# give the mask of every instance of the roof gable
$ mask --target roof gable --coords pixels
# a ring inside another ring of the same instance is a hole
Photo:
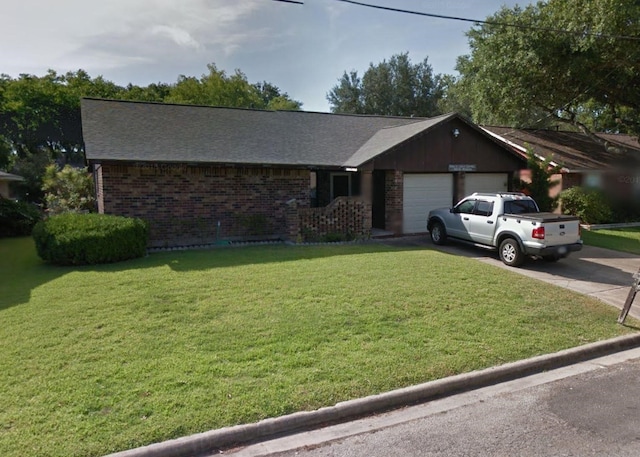
[[[410,124],[383,128],[379,130],[354,153],[343,165],[346,167],[357,167],[383,153],[415,136],[428,130],[434,126],[446,121],[456,116],[454,113],[424,120]]]

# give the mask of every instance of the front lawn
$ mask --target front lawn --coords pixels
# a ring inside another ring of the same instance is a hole
[[[614,250],[627,252],[640,255],[640,227],[634,227],[632,228],[610,229],[602,229],[590,231],[582,230],[582,237],[585,244]]]
[[[78,268],[50,267],[37,260],[31,239],[2,239],[0,245],[0,447],[3,456],[95,456],[203,431],[324,406],[342,401],[559,350],[628,333],[630,329],[616,324],[617,310],[586,297],[471,260],[428,249],[365,245],[347,245],[304,247],[270,246],[162,253],[118,264]]]

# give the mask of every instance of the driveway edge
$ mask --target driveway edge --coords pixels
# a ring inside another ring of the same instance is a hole
[[[213,453],[221,449],[252,441],[264,440],[275,436],[317,427],[330,423],[342,422],[385,411],[467,391],[553,369],[640,346],[640,332],[573,348],[554,353],[437,380],[384,393],[339,403],[313,411],[306,411],[275,418],[266,419],[256,423],[233,426],[201,433],[112,454],[105,457],[195,457]]]

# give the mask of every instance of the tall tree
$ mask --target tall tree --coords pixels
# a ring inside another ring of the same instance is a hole
[[[487,19],[488,23],[472,28],[468,33],[471,55],[460,57],[457,68],[461,75],[457,84],[458,96],[467,100],[476,122],[528,126],[541,121],[568,124],[589,134],[596,129],[640,134],[640,92],[634,89],[640,86],[640,3],[636,0],[550,0],[523,8],[503,8]]]
[[[440,75],[434,77],[432,69],[426,58],[421,62],[414,65],[411,61],[407,52],[392,56],[389,61],[385,60],[375,66],[372,62],[361,79],[355,70],[349,73],[345,71],[338,84],[331,89],[327,96],[332,112],[342,113],[413,116],[429,117],[440,113],[438,104],[443,95],[439,82],[441,79]]]
[[[181,75],[172,90],[169,96],[164,99],[168,102],[226,107],[236,107],[262,109],[291,109],[295,110],[300,108],[301,103],[290,99],[286,93],[281,93],[277,87],[265,82],[253,85],[249,83],[245,74],[238,70],[229,76],[224,70],[220,70],[213,64],[208,64],[209,72],[198,78]]]

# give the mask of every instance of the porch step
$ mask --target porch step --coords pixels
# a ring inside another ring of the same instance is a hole
[[[389,238],[394,237],[396,236],[394,232],[388,231],[381,229],[376,228],[372,228],[371,231],[371,238],[379,239],[382,238]]]

